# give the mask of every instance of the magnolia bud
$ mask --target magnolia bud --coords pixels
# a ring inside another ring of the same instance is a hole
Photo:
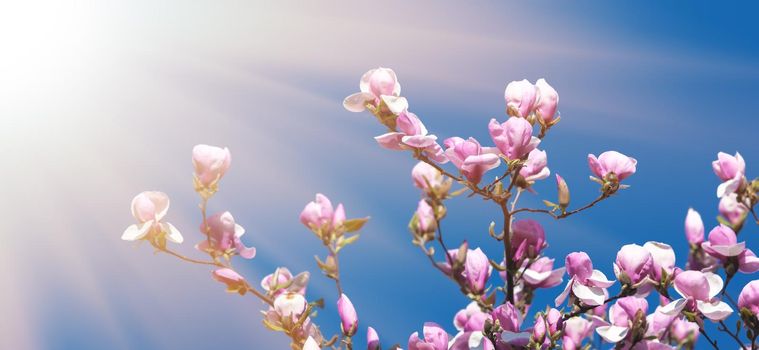
[[[559,205],[562,210],[566,209],[569,205],[570,201],[570,194],[568,186],[564,179],[558,174],[556,174],[557,185],[558,193],[558,199]]]
[[[341,325],[343,333],[344,334],[349,337],[355,334],[357,329],[358,324],[358,320],[356,311],[351,301],[345,294],[341,294],[341,297],[338,299],[337,304],[338,313],[341,319]]]

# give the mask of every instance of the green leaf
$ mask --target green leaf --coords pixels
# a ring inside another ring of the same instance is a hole
[[[343,225],[347,233],[348,232],[354,232],[360,230],[369,219],[369,217],[365,217],[367,218],[362,218],[350,219],[346,220]]]

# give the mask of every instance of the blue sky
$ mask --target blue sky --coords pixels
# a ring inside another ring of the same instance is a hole
[[[613,149],[635,157],[640,164],[628,190],[581,215],[558,222],[543,219],[550,246],[545,253],[560,260],[570,251],[587,250],[598,268],[612,276],[611,264],[621,244],[661,240],[675,247],[681,267],[687,257],[682,225],[688,206],[700,210],[708,229],[717,223],[716,179],[709,166],[718,151],[741,152],[755,176],[759,70],[753,7],[750,3],[675,2],[615,3],[597,1],[506,3],[401,2],[367,3],[335,1],[325,4],[217,2],[213,5],[140,1],[122,5],[66,2],[0,5],[0,37],[8,43],[3,49],[0,112],[0,149],[5,151],[6,200],[0,207],[10,217],[0,224],[5,243],[0,248],[0,269],[10,287],[1,292],[0,347],[38,349],[162,348],[211,349],[223,346],[262,349],[287,347],[283,336],[262,330],[257,301],[226,294],[203,267],[187,265],[117,239],[131,220],[128,206],[132,197],[141,190],[160,189],[172,196],[169,217],[191,242],[199,218],[191,182],[190,149],[198,142],[230,147],[234,163],[210,209],[231,211],[248,232],[245,243],[259,247],[256,259],[236,265],[254,281],[281,265],[315,274],[308,297],[336,301],[332,284],[317,274],[312,255],[323,254],[316,239],[296,220],[301,209],[319,191],[346,205],[349,216],[372,216],[359,242],[343,252],[344,286],[359,311],[362,345],[365,326],[374,325],[386,345],[404,341],[426,321],[436,321],[454,333],[451,318],[467,302],[450,282],[437,274],[411,242],[406,226],[420,196],[409,180],[413,160],[406,154],[379,149],[372,137],[384,131],[369,114],[353,114],[342,109],[341,98],[357,90],[360,74],[376,66],[395,68],[412,109],[438,137],[473,136],[488,143],[486,124],[491,117],[504,118],[503,88],[511,80],[546,78],[560,93],[562,121],[544,142],[552,172],[561,174],[570,184],[574,204],[595,198],[597,186],[588,180],[587,154]],[[444,231],[451,246],[465,238],[491,256],[499,256],[499,246],[486,235],[489,221],[500,222],[497,209],[478,200],[461,198],[451,201]],[[320,312],[318,319],[328,335],[339,330],[334,308]],[[539,196],[524,196],[525,205],[554,196],[553,180],[536,185]],[[748,226],[741,236],[750,247],[756,247],[755,226]],[[546,304],[560,289],[539,292],[536,303]],[[743,275],[732,282],[734,294],[748,279]],[[192,254],[190,243],[179,249]]]

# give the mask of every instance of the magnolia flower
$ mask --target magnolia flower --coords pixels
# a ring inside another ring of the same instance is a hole
[[[379,67],[381,68],[371,69],[362,76],[359,84],[360,92],[350,95],[344,99],[343,105],[346,110],[353,112],[363,112],[366,108],[367,104],[371,105],[375,108],[379,106],[380,101],[384,102],[388,109],[396,115],[408,108],[408,103],[406,99],[400,96],[400,92],[401,88],[395,73],[392,69]]]
[[[254,257],[256,253],[256,249],[252,247],[245,247],[240,238],[245,233],[245,229],[241,226],[235,223],[234,217],[228,212],[224,212],[215,214],[207,219],[205,225],[201,224],[201,232],[205,232],[209,235],[208,239],[201,242],[196,245],[197,249],[203,251],[212,251],[218,254],[228,254],[232,252],[237,254],[246,259],[250,259]]]
[[[230,152],[227,148],[223,148],[201,144],[194,146],[192,153],[192,160],[194,168],[194,177],[197,189],[208,189],[213,188],[216,183],[223,177],[230,167],[231,163],[231,156]]]
[[[342,204],[339,204],[336,209],[334,209],[331,202],[327,196],[317,192],[315,201],[309,202],[304,208],[300,215],[300,222],[315,232],[325,229],[329,230],[333,230],[339,227],[344,223],[346,218],[344,208]]]
[[[700,244],[704,239],[704,225],[701,217],[699,213],[693,209],[689,208],[686,216],[685,223],[685,230],[686,238],[690,244]]]
[[[649,281],[648,277],[652,273],[653,263],[653,259],[648,250],[641,246],[634,244],[629,244],[624,246],[617,252],[616,260],[613,265],[615,275],[620,282],[636,287]]]
[[[547,156],[544,150],[533,149],[528,155],[526,162],[520,170],[519,173],[525,180],[529,184],[531,184],[538,180],[542,180],[550,176],[550,171],[547,165]]]
[[[443,175],[439,170],[425,162],[421,161],[415,165],[412,170],[412,178],[415,186],[429,194],[434,194],[439,197],[447,194],[452,184],[452,180],[445,177]]]
[[[603,273],[598,270],[594,270],[591,260],[585,252],[575,252],[569,254],[566,258],[566,270],[570,278],[564,290],[555,300],[555,305],[557,306],[564,302],[571,291],[574,296],[587,305],[594,306],[601,305],[605,302],[606,294],[605,289],[614,284],[614,281],[609,281]]]
[[[528,154],[537,147],[541,140],[536,137],[532,136],[532,126],[526,119],[513,117],[501,124],[494,119],[490,119],[489,130],[491,137],[498,148],[504,156],[511,160],[519,159]]]
[[[536,258],[547,245],[544,230],[541,225],[537,221],[530,219],[517,220],[512,224],[511,255],[516,262],[520,265],[524,259],[529,259]]]
[[[554,260],[547,257],[540,257],[530,264],[526,259],[522,264],[522,279],[525,284],[526,285],[532,288],[551,288],[560,284],[563,282],[563,276],[565,271],[565,267],[553,269],[554,264]],[[505,270],[500,274],[505,281],[506,275]]]
[[[737,242],[737,237],[734,231],[730,228],[724,225],[720,225],[711,230],[707,241],[702,243],[702,247],[705,252],[725,263],[731,257],[738,257],[739,271],[746,273],[751,273],[759,271],[759,260],[751,250],[745,248],[745,242]]]
[[[755,280],[748,283],[742,290],[739,296],[738,301],[738,307],[742,309],[747,309],[755,315],[759,314],[759,280]]]
[[[298,318],[307,308],[307,301],[301,294],[290,292],[279,295],[274,299],[273,306],[275,312],[281,317],[286,318],[290,317],[294,320]]]
[[[583,340],[592,334],[593,330],[591,322],[579,316],[570,318],[563,322],[564,326],[564,331],[562,339],[562,348],[565,350],[577,350],[581,348]]]
[[[448,344],[449,336],[445,330],[434,322],[428,322],[424,324],[423,331],[424,340],[420,339],[418,332],[414,332],[410,337],[408,343],[408,350],[448,350]]]
[[[520,312],[509,301],[495,308],[491,313],[493,320],[497,320],[503,330],[499,341],[511,346],[519,347],[527,345],[531,336],[531,332],[522,332],[520,329],[522,322],[522,317]],[[499,347],[501,347],[497,344],[495,345]]]
[[[373,327],[368,327],[367,332],[367,350],[379,350],[380,348],[380,342],[378,334]]]
[[[351,301],[345,294],[341,294],[341,295],[337,302],[337,310],[341,320],[341,328],[344,334],[349,337],[355,334],[357,330],[358,324],[358,320],[356,311]]]
[[[548,84],[545,80],[541,78],[536,82],[535,86],[537,89],[537,99],[534,108],[537,115],[547,124],[548,124],[554,121],[559,100],[559,96],[555,89]]]
[[[129,225],[120,238],[123,240],[132,241],[142,239],[147,236],[152,237],[165,237],[169,240],[176,243],[183,243],[183,238],[179,231],[171,224],[161,222],[168,210],[170,202],[168,197],[165,193],[156,191],[145,191],[134,197],[131,204],[131,209],[133,217],[137,220],[138,224]]]
[[[746,165],[744,160],[738,152],[733,156],[719,151],[718,155],[718,159],[712,162],[712,167],[714,172],[723,182],[717,187],[717,196],[720,197],[733,193],[742,185],[744,181],[745,169]]]
[[[486,320],[492,320],[490,314],[483,312],[476,302],[472,302],[464,309],[458,311],[454,317],[453,323],[457,330],[465,332],[471,332],[482,331],[484,328],[484,324]]]
[[[499,166],[500,160],[494,149],[487,147],[482,147],[476,139],[472,138],[465,140],[459,137],[452,137],[445,140],[444,144],[446,148],[445,153],[446,157],[454,164],[469,181],[476,184],[480,182],[484,173]]]
[[[319,344],[315,341],[313,337],[309,336],[305,342],[302,349],[305,350],[320,350],[321,348]]]
[[[294,292],[303,295],[306,293],[306,288],[310,278],[310,273],[307,271],[294,276],[292,274],[286,267],[280,267],[275,270],[275,272],[264,277],[261,281],[261,287],[268,293],[275,296],[288,292]]]
[[[699,335],[699,327],[697,323],[689,321],[683,317],[679,317],[674,319],[670,328],[670,335],[679,345],[683,345],[687,343],[695,343]]]
[[[389,132],[375,137],[375,139],[382,147],[393,150],[416,149],[425,149],[433,147],[436,143],[437,137],[434,135],[429,135],[427,129],[419,118],[413,113],[406,111],[401,111],[396,120],[396,124],[399,131]]]
[[[508,84],[505,90],[504,95],[507,105],[507,113],[513,116],[517,116],[525,118],[530,114],[536,101],[538,91],[536,87],[526,79],[519,81],[513,81]]]
[[[598,327],[595,331],[606,341],[612,343],[616,343],[626,338],[631,329],[639,325],[640,320],[645,318],[648,308],[647,299],[631,296],[621,298],[613,305],[609,308],[609,319],[611,323],[609,325]]]
[[[589,167],[596,177],[609,181],[615,176],[620,182],[636,172],[636,168],[637,160],[615,151],[605,151],[597,158],[594,154],[589,154],[588,157]]]
[[[738,202],[736,193],[732,193],[721,197],[719,204],[719,211],[722,216],[729,222],[733,225],[738,225],[743,221],[749,210],[749,209],[745,204]]]
[[[471,332],[462,332],[456,335],[450,343],[448,350],[494,350],[495,348],[490,340],[480,331],[473,331]]]
[[[675,273],[675,265],[676,257],[673,248],[665,243],[650,241],[644,244],[643,248],[651,254],[653,264],[652,265],[650,278],[656,282],[661,282],[663,272],[670,276]]]
[[[715,298],[721,292],[723,285],[723,281],[718,275],[708,272],[703,272],[691,270],[687,270],[679,273],[674,280],[674,284],[675,290],[683,297],[673,301],[662,307],[661,312],[670,315],[677,315],[684,309],[693,312],[698,311],[708,318],[714,321],[719,321],[728,317],[733,311],[729,305]]]
[[[466,279],[468,288],[472,293],[479,294],[483,292],[488,279],[493,268],[490,266],[488,258],[480,248],[476,248],[476,249],[468,251],[464,265],[464,276]]]
[[[233,270],[228,268],[223,268],[215,270],[212,274],[212,277],[218,281],[227,285],[229,291],[239,292],[243,295],[247,291],[248,287],[247,283],[243,277]]]
[[[646,322],[648,327],[646,333],[645,333],[647,337],[652,337],[659,338],[669,330],[671,325],[676,318],[676,316],[672,315],[668,315],[661,312],[661,306],[657,306],[655,312],[651,314],[646,317]]]

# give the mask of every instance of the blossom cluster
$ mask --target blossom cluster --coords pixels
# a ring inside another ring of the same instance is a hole
[[[423,324],[421,333],[413,332],[403,344],[391,345],[391,349],[427,350],[516,349],[584,349],[594,346],[594,337],[619,349],[662,349],[693,348],[699,339],[718,349],[717,342],[708,335],[707,322],[717,323],[717,330],[729,334],[741,348],[756,348],[759,335],[759,279],[745,285],[735,302],[727,289],[736,274],[751,274],[759,271],[759,258],[737,237],[749,221],[759,222],[753,209],[759,201],[759,179],[748,180],[743,157],[720,152],[711,167],[721,183],[717,186],[719,221],[707,234],[701,215],[692,208],[687,211],[684,227],[690,250],[679,267],[673,247],[663,242],[632,242],[621,247],[611,265],[611,280],[585,251],[575,251],[562,258],[547,255],[547,232],[538,220],[520,217],[524,213],[541,214],[556,220],[580,213],[620,193],[637,170],[637,159],[613,150],[587,156],[590,180],[599,184],[598,196],[583,205],[571,207],[569,184],[556,173],[556,198],[543,200],[545,208],[520,207],[520,195],[537,195],[532,186],[552,175],[542,141],[560,121],[558,92],[544,79],[513,81],[504,88],[505,115],[487,122],[488,140],[454,136],[442,139],[430,133],[420,117],[412,112],[394,70],[376,67],[360,78],[359,91],[346,97],[342,104],[349,112],[370,112],[388,131],[374,138],[382,148],[407,152],[418,161],[411,171],[411,181],[421,194],[409,224],[412,242],[443,276],[454,283],[468,304],[452,317],[452,328],[431,321]],[[358,312],[341,285],[340,251],[357,241],[367,218],[348,218],[343,203],[335,205],[326,195],[319,194],[301,210],[299,220],[324,248],[325,256],[315,258],[321,274],[335,282],[340,334],[325,337],[316,321],[316,309],[325,307],[323,301],[307,294],[310,272],[294,273],[282,266],[254,285],[231,266],[233,258],[254,259],[257,250],[242,243],[245,230],[227,210],[207,216],[206,207],[232,163],[229,149],[199,144],[193,149],[194,187],[200,199],[201,222],[194,246],[204,259],[189,258],[170,248],[167,242],[182,243],[185,238],[175,226],[164,221],[169,208],[169,196],[159,191],[143,191],[133,199],[131,209],[137,223],[126,228],[121,239],[147,241],[156,249],[190,263],[212,266],[211,277],[226,286],[229,292],[257,297],[262,303],[262,320],[266,328],[289,336],[292,350],[354,348],[353,337],[360,331]],[[502,250],[502,255],[488,257],[482,247],[471,247],[466,240],[450,248],[440,229],[449,213],[446,202],[464,194],[479,197],[501,209],[501,225],[491,222],[488,233]],[[375,327],[366,327],[367,350],[378,350],[383,347]],[[536,294],[552,291],[553,305],[540,306],[532,303]],[[736,315],[738,328],[728,327],[724,320]]]

